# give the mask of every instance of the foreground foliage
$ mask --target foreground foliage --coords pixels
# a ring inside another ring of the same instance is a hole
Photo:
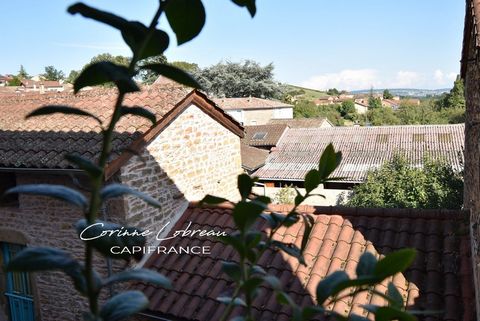
[[[415,254],[413,250],[407,249],[390,254],[379,260],[369,253],[363,254],[357,267],[357,278],[352,279],[343,271],[337,271],[319,282],[316,293],[316,305],[304,308],[299,307],[281,288],[279,280],[265,272],[257,263],[263,252],[270,248],[281,250],[305,263],[302,253],[307,243],[313,224],[313,217],[298,213],[296,209],[318,186],[326,181],[338,165],[342,155],[329,145],[323,154],[317,168],[310,171],[305,178],[306,195],[296,194],[293,209],[286,215],[267,211],[271,199],[251,194],[255,180],[244,174],[238,177],[238,184],[241,200],[235,204],[232,215],[237,231],[221,239],[239,252],[240,262],[224,262],[223,270],[235,284],[234,294],[230,297],[221,297],[217,299],[228,305],[221,320],[227,320],[234,305],[246,306],[246,317],[238,317],[235,321],[252,320],[252,304],[261,283],[266,283],[276,291],[278,301],[293,308],[293,320],[308,320],[315,314],[332,315],[340,320],[367,320],[357,315],[343,316],[327,310],[323,306],[339,299],[339,292],[351,287],[354,293],[369,291],[385,298],[390,304],[384,307],[368,305],[363,308],[375,315],[377,320],[414,320],[413,316],[405,311],[403,299],[396,288],[390,283],[386,294],[373,291],[372,286],[397,273],[404,271],[413,261]],[[98,217],[101,206],[111,198],[130,194],[153,206],[159,207],[159,203],[150,197],[123,185],[111,184],[103,187],[105,170],[112,148],[112,140],[116,124],[124,115],[131,114],[149,119],[152,123],[156,123],[155,115],[141,107],[126,108],[123,103],[125,94],[140,91],[134,79],[143,70],[153,71],[186,86],[199,87],[197,81],[180,69],[151,59],[162,55],[169,45],[169,37],[166,32],[156,28],[160,17],[164,13],[180,45],[196,37],[205,23],[205,10],[200,0],[165,0],[160,2],[152,20],[148,27],[137,21],[130,21],[108,12],[101,11],[81,3],[70,6],[68,12],[104,23],[119,31],[132,51],[132,58],[124,64],[112,61],[94,61],[86,67],[75,77],[74,92],[78,93],[83,87],[112,84],[118,88],[118,94],[109,124],[104,124],[96,117],[82,110],[67,106],[43,106],[31,113],[28,117],[61,113],[94,118],[102,127],[103,142],[100,157],[96,163],[74,155],[67,155],[68,161],[88,174],[91,188],[87,196],[73,189],[58,185],[21,185],[9,190],[6,194],[17,193],[32,194],[56,198],[78,208],[85,215],[75,224],[78,234],[93,223],[100,223]],[[96,272],[93,262],[94,252],[119,260],[140,260],[141,256],[127,254],[115,255],[109,250],[114,246],[125,247],[144,246],[146,242],[144,236],[132,237],[111,236],[87,240],[93,235],[98,235],[109,230],[121,229],[119,225],[108,222],[102,222],[86,234],[84,261],[79,261],[67,252],[59,249],[40,247],[27,247],[12,259],[7,266],[8,271],[32,272],[58,270],[70,277],[77,292],[88,299],[89,310],[84,312],[84,321],[104,321],[123,320],[146,308],[149,303],[144,294],[138,291],[126,291],[115,295],[102,304],[99,298],[104,289],[115,283],[136,280],[150,283],[167,288],[171,287],[170,281],[162,275],[152,271],[143,269],[128,270],[103,278]],[[280,227],[295,224],[301,220],[304,225],[304,234],[301,247],[274,240],[274,235]],[[256,14],[255,0],[232,0],[235,4],[247,8],[251,15]],[[271,228],[267,236],[255,228],[255,222],[259,219],[265,219]],[[214,196],[206,196],[203,203],[216,204],[228,201]],[[133,231],[134,227],[126,227],[126,231]]]
[[[406,159],[398,155],[390,161],[386,163],[380,168],[369,173],[365,182],[353,189],[353,195],[347,200],[346,205],[354,207],[410,208],[437,209],[435,208],[460,209],[463,203],[463,182],[462,173],[455,171],[450,164],[440,161],[425,160],[423,168],[412,167]]]

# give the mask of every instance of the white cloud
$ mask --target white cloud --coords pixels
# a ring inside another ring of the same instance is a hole
[[[347,69],[336,73],[328,73],[314,76],[305,81],[301,85],[308,88],[312,88],[322,90],[333,88],[352,90],[369,88],[373,86],[376,87],[380,85],[378,78],[377,71],[373,69],[361,69],[355,70],[351,69]]]
[[[313,76],[300,84],[302,86],[315,89],[324,90],[331,88],[350,90],[367,89],[372,87],[377,88],[422,88],[429,89],[449,87],[451,86],[457,75],[455,72],[444,72],[440,68],[430,73],[425,73],[407,70],[403,70],[393,73],[381,73],[375,69],[346,69],[335,73],[326,73]]]
[[[419,73],[412,71],[398,71],[396,74],[395,80],[393,82],[389,83],[386,87],[393,88],[409,88],[418,86],[418,85],[423,83],[424,77]]]
[[[457,73],[453,72],[446,73],[439,69],[436,69],[434,73],[434,79],[437,85],[442,86],[451,86],[453,82],[456,78],[457,77]]]

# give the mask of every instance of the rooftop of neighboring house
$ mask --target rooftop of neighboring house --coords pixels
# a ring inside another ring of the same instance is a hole
[[[272,147],[276,146],[283,135],[284,135],[288,128],[287,124],[267,124],[265,125],[245,126],[245,136],[243,139],[243,143],[247,145],[261,147],[259,146],[268,147]]]
[[[421,166],[427,156],[433,159],[444,159],[456,169],[461,169],[463,164],[464,124],[456,124],[452,125],[408,125],[402,126],[356,127],[308,128],[290,128],[279,142],[275,150],[271,152],[264,166],[253,174],[264,180],[285,180],[302,181],[308,171],[317,167],[321,154],[326,146],[330,143],[334,144],[335,149],[341,151],[343,156],[341,163],[333,174],[334,177],[341,177],[344,182],[363,182],[369,170],[377,168],[397,154],[403,155],[414,166]]]
[[[267,150],[254,147],[241,143],[241,151],[242,167],[250,172],[256,170],[265,164],[266,159],[269,155],[269,151]]]
[[[0,167],[21,168],[71,169],[72,165],[63,158],[69,153],[79,155],[91,160],[96,160],[99,156],[102,138],[100,134],[102,129],[99,121],[107,123],[111,117],[117,94],[116,89],[105,89],[84,90],[76,95],[70,93],[33,94],[2,96],[0,103]],[[113,150],[109,161],[114,169],[114,160],[119,160],[121,155],[131,154],[127,150],[140,148],[147,140],[152,138],[172,121],[178,112],[192,103],[200,107],[213,118],[239,136],[243,138],[243,128],[220,108],[201,93],[178,85],[154,85],[143,88],[141,92],[127,94],[124,101],[125,106],[142,106],[154,113],[158,120],[153,129],[150,121],[142,117],[127,115],[118,122],[113,141]],[[79,108],[96,116],[98,120],[93,118],[74,115],[56,114],[25,119],[26,115],[43,105],[65,105]]]
[[[265,99],[254,97],[245,97],[241,98],[218,98],[213,100],[217,105],[226,110],[236,110],[240,109],[244,110],[255,109],[265,109],[288,108],[293,108],[293,106],[276,100]]]
[[[309,128],[330,127],[334,127],[334,125],[326,118],[295,118],[293,119],[272,119],[268,122],[271,124],[284,124],[291,128]]]
[[[45,80],[38,81],[26,79],[23,79],[21,82],[23,86],[24,86],[27,88],[39,87],[42,85],[47,88],[50,87],[61,87],[62,85],[59,81],[55,81]]]
[[[298,212],[313,215],[314,225],[304,253],[307,266],[300,265],[296,259],[276,250],[267,250],[260,258],[258,264],[265,270],[279,279],[282,287],[296,303],[303,306],[314,304],[316,285],[326,276],[337,270],[345,270],[350,277],[355,277],[355,268],[363,252],[367,251],[379,258],[393,251],[407,247],[417,249],[416,260],[404,273],[400,273],[376,286],[375,290],[385,294],[387,282],[393,282],[411,309],[420,310],[443,311],[438,315],[432,315],[419,320],[474,321],[475,317],[474,288],[469,237],[469,214],[463,211],[401,209],[368,209],[301,206]],[[231,296],[232,283],[221,269],[222,261],[238,261],[238,256],[231,248],[214,237],[194,237],[188,238],[172,238],[161,243],[164,247],[210,246],[210,254],[186,254],[178,255],[152,254],[144,266],[162,273],[172,281],[173,290],[167,290],[148,284],[141,283],[134,286],[146,294],[150,301],[149,309],[144,312],[148,315],[175,320],[218,320],[226,306],[216,300],[218,296]],[[190,206],[173,228],[171,232],[187,228],[194,230],[212,230],[232,233],[234,226],[230,206],[223,206],[202,208]],[[262,286],[260,295],[254,300],[253,319],[267,321],[285,321],[291,319],[292,313],[288,306],[277,303],[274,292],[268,286]],[[371,318],[361,306],[367,304],[386,305],[383,298],[363,291],[350,299],[343,299],[327,307],[343,314],[353,313]],[[301,221],[288,228],[283,227],[275,235],[276,240],[300,245],[303,233],[303,225]],[[287,213],[290,207],[274,205],[270,209],[280,213]],[[261,219],[256,226],[263,231],[268,228],[267,223]],[[242,307],[235,307],[233,315],[242,313]]]

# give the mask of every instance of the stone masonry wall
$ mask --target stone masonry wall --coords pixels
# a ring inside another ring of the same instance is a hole
[[[480,199],[479,195],[480,185],[480,152],[479,148],[480,132],[480,64],[476,40],[475,28],[471,27],[471,32],[468,56],[466,62],[467,66],[465,78],[466,115],[465,126],[465,149],[464,153],[465,157],[464,186],[464,208],[470,210],[471,214],[471,232],[473,265],[475,278],[477,319],[480,319]]]
[[[129,224],[156,232],[169,221],[171,228],[176,218],[184,211],[189,201],[200,200],[206,193],[233,199],[238,198],[236,187],[237,175],[241,173],[240,138],[227,129],[196,106],[192,105],[188,107],[145,148],[140,157],[135,155],[121,170],[121,178],[122,182],[150,195],[161,202],[163,208],[157,209],[152,207],[137,198],[129,197],[125,200],[126,206],[127,220]]]
[[[28,246],[56,247],[70,252],[78,259],[83,261],[84,251],[84,244],[78,237],[73,225],[84,215],[78,209],[65,202],[46,197],[26,195],[19,195],[19,207],[0,207],[0,241],[15,243],[20,243],[15,239],[11,239],[10,235],[20,234],[24,236]],[[87,310],[87,301],[77,293],[70,279],[60,272],[39,272],[32,275],[36,317],[37,321],[72,321],[82,320],[82,312]],[[71,178],[65,175],[37,174],[17,174],[17,185],[42,183],[67,185],[72,188],[79,189],[72,184]],[[106,260],[97,256],[95,260],[96,269],[102,276],[107,274]],[[122,217],[115,217],[116,213],[122,214],[122,211],[109,211],[112,221],[123,221]],[[114,260],[113,267],[114,271],[118,270],[121,263]],[[119,201],[112,201],[113,205]],[[0,303],[0,310],[4,310]]]

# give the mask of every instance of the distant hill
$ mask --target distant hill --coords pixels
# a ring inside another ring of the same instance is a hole
[[[387,89],[394,95],[405,97],[419,97],[419,98],[431,96],[438,96],[448,92],[452,89],[451,88],[433,89],[420,89],[400,88],[395,89]],[[370,93],[371,89],[366,89],[364,90],[359,90],[351,91],[352,94],[366,94]],[[385,89],[374,89],[373,92],[376,93],[382,93]]]
[[[284,93],[291,93],[289,92],[295,93],[296,98],[299,98],[307,100],[313,100],[311,101],[318,99],[318,98],[328,96],[325,91],[316,90],[298,86],[288,84],[284,84]]]

